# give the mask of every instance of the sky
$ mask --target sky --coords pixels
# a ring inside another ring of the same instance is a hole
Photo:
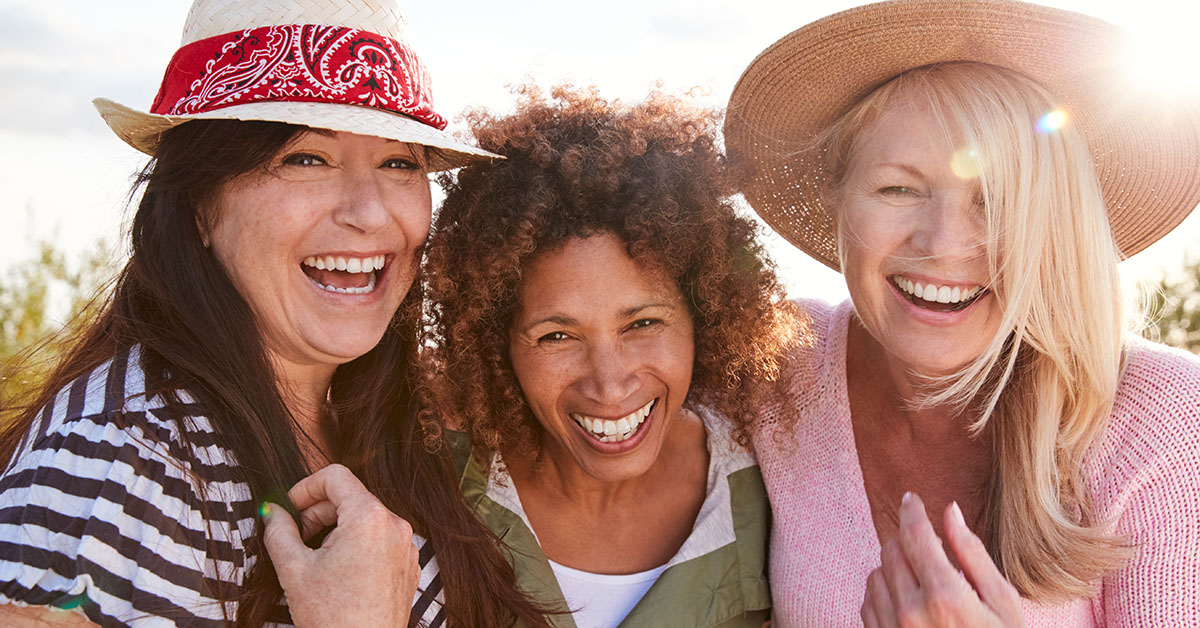
[[[111,134],[89,102],[99,95],[145,111],[156,93],[167,61],[177,47],[190,0],[0,0],[0,191],[0,218],[0,270],[32,254],[34,240],[51,239],[69,252],[80,254],[101,238],[118,241],[125,228],[129,183],[146,158]],[[408,22],[410,44],[431,71],[436,109],[451,120],[451,130],[463,128],[455,119],[468,106],[507,112],[515,101],[509,86],[532,80],[545,87],[564,82],[597,86],[603,95],[632,103],[642,99],[657,83],[667,92],[692,94],[703,105],[723,108],[742,70],[762,49],[801,25],[859,3],[834,0],[615,0],[593,4],[560,0],[524,0],[504,3],[478,0],[401,2]],[[1192,31],[1200,18],[1200,4],[1189,0],[1092,1],[1056,0],[1042,3],[1087,13],[1120,24],[1159,46],[1144,72],[1200,80],[1200,44]],[[841,276],[804,256],[766,229],[765,240],[791,295],[838,300],[847,294]],[[1179,269],[1192,243],[1200,244],[1200,211],[1164,239],[1121,265],[1127,285]]]

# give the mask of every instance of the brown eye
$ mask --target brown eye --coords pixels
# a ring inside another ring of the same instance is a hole
[[[326,161],[315,155],[307,153],[294,153],[283,158],[281,164],[286,165],[306,167],[326,165]]]
[[[556,331],[545,334],[536,340],[540,344],[545,342],[548,343],[560,342],[567,339],[568,337],[564,332]]]
[[[421,166],[413,160],[401,158],[394,158],[386,160],[381,166],[381,167],[389,169],[402,170],[417,170],[421,169]]]
[[[632,330],[649,328],[663,322],[659,319],[647,318],[634,321],[628,328]]]

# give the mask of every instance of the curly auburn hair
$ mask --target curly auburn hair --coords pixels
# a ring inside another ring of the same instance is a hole
[[[715,141],[719,113],[696,108],[683,99],[653,92],[644,103],[629,107],[602,99],[594,89],[577,90],[565,85],[552,89],[549,100],[535,85],[520,87],[516,113],[499,118],[478,110],[467,115],[478,145],[507,159],[471,166],[439,179],[446,192],[426,254],[425,287],[429,301],[423,327],[425,428],[435,444],[444,425],[469,431],[480,457],[497,450],[504,457],[537,453],[542,430],[524,398],[509,358],[509,325],[518,302],[522,269],[533,257],[572,239],[612,233],[625,243],[630,256],[662,270],[677,283],[694,322],[696,351],[688,403],[708,405],[733,421],[735,439],[745,447],[758,405],[772,388],[755,384],[778,378],[786,351],[806,335],[806,328],[775,275],[773,266],[755,239],[756,226],[733,211],[731,179]]]

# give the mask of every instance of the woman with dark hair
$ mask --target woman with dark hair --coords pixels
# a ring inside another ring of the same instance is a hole
[[[447,192],[427,253],[426,292],[430,302],[423,343],[432,434],[445,424],[465,431],[473,442],[473,456],[463,455],[462,491],[485,523],[509,546],[520,588],[565,613],[550,618],[555,626],[761,626],[770,606],[765,573],[767,503],[756,460],[743,446],[754,408],[767,400],[760,382],[778,374],[781,357],[804,330],[754,239],[754,225],[735,214],[727,199],[728,178],[715,145],[715,115],[660,94],[633,108],[604,100],[592,92],[557,88],[549,100],[528,86],[515,114],[505,117],[473,116],[474,133],[481,146],[507,159],[470,165],[442,182]]]
[[[368,0],[353,7],[306,0],[196,1],[189,15],[182,47],[171,62],[152,113],[141,113],[101,99],[95,105],[120,138],[154,157],[138,181],[145,188],[132,225],[131,255],[111,298],[81,331],[47,381],[5,426],[0,442],[0,624],[41,626],[43,621],[127,625],[250,626],[294,623],[307,626],[414,625],[499,626],[517,617],[539,624],[537,611],[511,588],[512,573],[492,538],[460,500],[450,459],[426,453],[413,418],[408,370],[415,358],[419,294],[412,287],[432,215],[428,173],[489,156],[442,133],[446,122],[431,109],[426,73],[403,40],[403,21],[392,1]],[[283,506],[292,501],[310,548]],[[369,546],[374,563],[353,563]],[[314,533],[336,523],[323,540]]]

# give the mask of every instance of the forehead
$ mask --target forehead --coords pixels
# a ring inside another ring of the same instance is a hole
[[[857,157],[869,157],[873,159],[908,160],[930,153],[938,154],[956,149],[962,134],[950,128],[947,114],[926,98],[902,94],[882,105],[874,119],[863,128],[855,139],[851,155],[852,162]]]
[[[527,261],[522,270],[518,307],[527,313],[547,309],[571,310],[584,314],[598,314],[609,309],[618,309],[642,305],[653,300],[667,300],[673,304],[683,299],[676,283],[651,260],[631,258],[624,242],[614,235],[604,234],[585,238],[573,238]]]

